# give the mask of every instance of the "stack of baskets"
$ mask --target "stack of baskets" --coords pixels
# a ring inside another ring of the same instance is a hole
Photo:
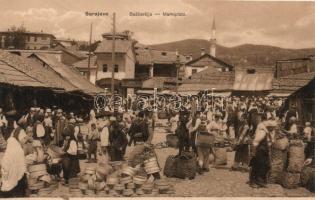
[[[44,196],[50,194],[53,190],[55,188],[50,187],[51,179],[50,175],[47,173],[47,169],[45,164],[36,164],[32,165],[29,165],[28,168],[30,175],[28,179],[28,185],[31,192],[31,193],[35,194],[40,193]],[[45,190],[42,189],[46,188],[45,189]]]
[[[74,181],[72,191],[70,187],[70,192],[71,194],[71,190],[75,195],[80,195],[79,190],[82,192],[80,193],[86,195],[90,196],[94,196],[101,191],[105,189],[106,186],[105,181],[105,176],[102,174],[98,172],[101,171],[105,171],[101,169],[99,169],[103,167],[99,167],[97,171],[94,167],[87,167],[81,177],[80,180]]]

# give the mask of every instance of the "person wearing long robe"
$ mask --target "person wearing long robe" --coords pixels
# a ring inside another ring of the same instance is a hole
[[[251,168],[250,174],[250,178],[249,182],[251,187],[266,187],[267,181],[267,175],[271,167],[270,158],[270,146],[272,141],[270,133],[271,133],[273,129],[277,126],[277,124],[271,121],[264,120],[264,121],[259,124],[256,131],[253,143],[252,157],[249,165]]]
[[[66,131],[66,139],[65,143],[64,150],[66,153],[63,158],[62,163],[63,175],[65,182],[65,184],[68,184],[69,179],[72,178],[76,177],[79,172],[80,174],[80,168],[78,154],[77,156],[78,149],[77,140],[75,139],[74,132],[74,127],[70,125],[66,128],[65,133]]]
[[[57,111],[57,117],[55,127],[54,142],[57,146],[62,147],[63,145],[64,138],[63,135],[66,124],[66,120],[64,116],[62,115],[62,111],[63,110],[59,109]]]
[[[180,111],[179,124],[179,125],[176,130],[175,133],[178,138],[179,144],[179,154],[177,155],[182,155],[180,154],[184,151],[189,151],[190,147],[190,143],[189,132],[188,127],[187,129],[186,125],[189,120],[189,116],[187,111],[182,111],[181,113]]]
[[[24,130],[20,127],[16,127],[7,141],[7,148],[1,161],[1,188],[0,197],[4,198],[15,197],[26,197],[27,184],[27,180],[26,171],[27,173],[26,165],[26,161],[24,153],[22,146],[26,141],[27,136]]]
[[[122,129],[117,121],[114,121],[110,131],[110,137],[109,137],[111,148],[110,146],[111,152],[110,151],[111,157],[111,161],[122,161],[123,159],[124,153],[124,149],[128,143],[127,137],[126,136]]]

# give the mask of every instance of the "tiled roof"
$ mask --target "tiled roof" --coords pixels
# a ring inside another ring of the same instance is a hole
[[[302,73],[288,76],[279,78],[278,79],[274,79],[272,83],[273,90],[274,92],[283,93],[292,93],[305,86],[311,81],[315,78],[315,72],[310,72],[308,73]]]
[[[87,58],[83,60],[82,60],[72,64],[72,65],[78,69],[88,69],[88,58]],[[96,63],[96,59],[98,58],[94,55],[90,57],[90,68],[97,68]]]
[[[168,77],[155,77],[148,79],[144,81],[143,80],[142,87],[143,88],[164,88],[164,84],[166,83],[173,82],[175,83],[176,82],[176,78]]]
[[[132,41],[126,40],[115,40],[115,52],[118,53],[125,53],[129,50],[128,49],[132,48]],[[108,40],[104,39],[98,46],[96,50],[95,49],[95,53],[111,53],[112,51],[112,40]]]
[[[87,94],[92,96],[100,92],[102,92],[101,88],[99,88],[94,85],[81,75],[79,71],[73,67],[65,65],[57,60],[53,55],[34,54],[35,58],[36,57],[45,63],[50,66],[51,70],[52,69],[67,81],[76,87],[77,89],[82,91]]]

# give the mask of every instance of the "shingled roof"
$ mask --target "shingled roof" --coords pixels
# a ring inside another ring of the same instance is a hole
[[[31,57],[35,56],[35,57],[48,65],[49,67],[71,84],[75,86],[78,90],[80,90],[86,94],[93,96],[98,93],[103,91],[99,88],[94,85],[82,76],[79,71],[72,66],[65,65],[57,60],[57,58],[52,55],[43,55],[39,53],[31,55]]]
[[[0,60],[4,63],[23,73],[29,77],[31,77],[35,80],[39,81],[41,83],[46,87],[57,89],[65,90],[69,91],[76,90],[76,88],[72,85],[68,83],[52,71],[50,71],[45,68],[38,63],[31,59],[20,56],[7,52],[0,50]],[[23,83],[22,85],[19,86],[23,86]],[[5,73],[5,71],[2,72]]]
[[[302,73],[279,78],[278,79],[274,79],[272,83],[273,93],[285,94],[289,95],[293,93],[301,88],[305,86],[312,81],[315,77],[315,72],[310,72],[308,73]]]
[[[234,72],[232,71],[224,72],[220,72],[214,69],[210,68],[207,69],[202,71],[198,73],[192,75],[191,79],[186,79],[184,80],[182,85],[181,86],[180,85],[178,90],[181,91],[197,91],[210,90],[214,87],[216,91],[231,91],[233,86],[234,80]]]

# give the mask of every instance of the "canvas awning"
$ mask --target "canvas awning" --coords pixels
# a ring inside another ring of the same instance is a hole
[[[233,86],[233,90],[236,91],[267,91],[272,90],[272,86],[273,74],[271,73],[248,74],[246,74],[248,73],[237,73],[235,77],[235,81]]]

